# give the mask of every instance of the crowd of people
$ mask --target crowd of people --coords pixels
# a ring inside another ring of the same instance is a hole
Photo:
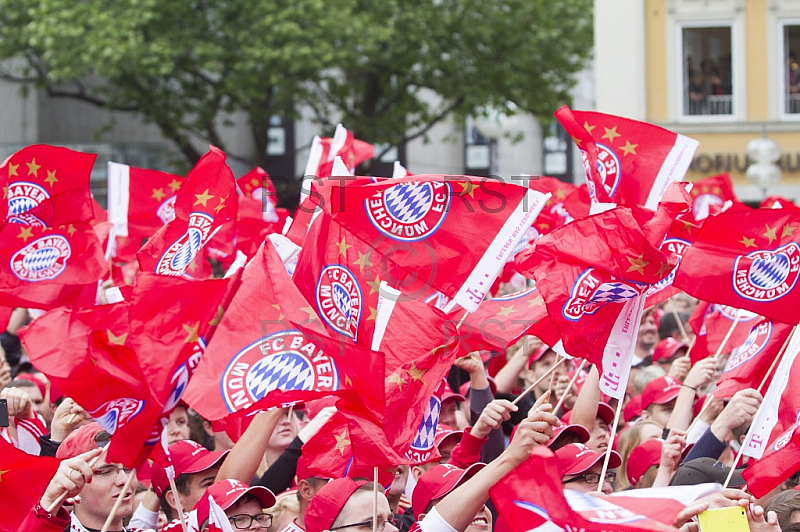
[[[110,518],[109,530],[210,530],[216,506],[224,512],[232,529],[280,532],[367,531],[483,532],[506,527],[490,500],[489,489],[527,460],[536,447],[547,447],[555,454],[564,490],[604,494],[649,488],[714,483],[727,484],[727,488],[694,502],[673,525],[689,531],[698,530],[694,517],[708,508],[739,506],[746,508],[751,530],[800,530],[800,475],[795,475],[758,501],[745,490],[740,464],[733,462],[763,397],[758,391],[745,388],[726,402],[710,397],[728,355],[691,362],[688,354],[694,337],[687,321],[695,301],[682,294],[644,312],[624,405],[601,394],[597,368],[578,366],[532,336],[524,337],[506,353],[471,353],[457,360],[450,372],[434,440],[441,458],[429,463],[397,465],[389,485],[377,485],[374,478],[323,478],[311,472],[302,446],[329,420],[335,409],[326,399],[258,413],[236,444],[182,402],[175,409],[166,428],[175,480],[171,483],[168,472],[154,463],[131,483],[128,468],[106,461],[103,449],[111,437],[71,398],[62,396],[27,360],[15,332],[30,319],[26,309],[16,309],[0,340],[5,354],[0,360],[1,397],[7,401],[10,423],[1,436],[25,452],[62,459],[54,477],[23,525],[23,530],[99,531]],[[612,434],[616,407],[622,407],[622,419]],[[535,383],[531,393],[520,395]],[[491,363],[500,356],[504,364]]]

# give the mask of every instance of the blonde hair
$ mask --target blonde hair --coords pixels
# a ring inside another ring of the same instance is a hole
[[[618,446],[618,451],[622,459],[622,463],[618,471],[616,486],[616,491],[621,491],[630,487],[631,485],[628,479],[627,470],[627,464],[629,456],[635,447],[642,443],[641,436],[641,428],[647,425],[654,425],[660,429],[662,428],[659,424],[652,421],[640,421],[634,425],[620,435]]]
[[[264,511],[273,515],[272,524],[268,529],[268,532],[278,532],[294,519],[299,514],[299,502],[293,490],[280,493],[276,498],[276,504],[272,507]]]
[[[657,475],[658,469],[658,465],[651,465],[642,475],[638,480],[634,486],[635,489],[649,488],[653,486]]]

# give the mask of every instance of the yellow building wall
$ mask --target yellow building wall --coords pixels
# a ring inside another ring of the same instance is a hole
[[[645,8],[646,70],[646,105],[648,121],[657,122],[663,122],[668,120],[667,101],[666,52],[666,0],[645,0]]]
[[[767,20],[767,0],[748,0],[745,4],[746,13],[745,20],[746,56],[747,115],[748,121],[764,121],[769,119],[769,94],[768,85],[769,75],[768,71]]]

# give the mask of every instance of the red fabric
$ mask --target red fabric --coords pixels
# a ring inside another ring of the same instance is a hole
[[[54,227],[27,226],[16,223],[6,223],[0,230],[0,304],[17,307],[48,309],[64,305],[85,305],[94,304],[98,281],[108,275],[108,265],[95,232],[88,223],[78,223]]]
[[[772,209],[779,208],[795,208],[798,206],[790,200],[780,196],[773,195],[766,198],[760,203],[759,207],[762,208]]]
[[[544,193],[553,194],[548,200],[533,226],[537,230],[539,234],[545,234],[573,220],[574,217],[565,206],[565,201],[568,196],[576,191],[578,187],[572,184],[550,177],[541,176],[543,177],[531,176],[528,183],[529,188]]]
[[[793,326],[785,324],[775,323],[766,318],[760,318],[752,328],[746,340],[738,347],[733,350],[714,391],[714,398],[730,398],[738,391],[749,388],[758,389],[771,364],[779,354],[785,342],[787,342]]]
[[[694,245],[687,250],[676,273],[674,285],[703,300],[745,309],[784,323],[797,323],[800,319],[800,290],[794,290],[800,274],[800,209],[770,209],[745,212],[725,212],[708,218],[696,237]]]
[[[374,376],[383,372],[382,360],[373,353],[349,342],[344,343],[316,333],[323,330],[320,320],[293,284],[272,244],[266,241],[256,257],[245,268],[240,287],[227,309],[205,353],[184,399],[206,419],[219,420],[235,412],[240,414],[293,402],[309,400],[333,394],[340,394],[355,388],[359,389],[361,400],[377,410],[384,400],[382,384]]]
[[[689,353],[693,363],[716,353],[725,337],[734,323],[738,312],[740,316],[739,320],[725,345],[723,350],[726,354],[745,342],[753,325],[760,319],[757,314],[728,306],[708,303],[701,300],[690,317],[689,323],[696,335],[695,341]]]
[[[751,460],[742,475],[747,483],[747,489],[757,497],[763,497],[794,474],[800,469],[800,424],[794,423],[784,432],[776,437],[770,444],[761,460]]]
[[[307,197],[302,200],[295,211],[292,222],[286,234],[289,239],[297,245],[302,247],[305,241],[307,233],[310,227],[313,215],[315,211],[315,205],[313,197]]]
[[[321,178],[332,176],[332,167],[336,156],[340,156],[351,175],[358,165],[374,156],[374,146],[363,141],[355,139],[351,131],[345,129],[346,133],[346,139],[343,146],[335,153],[331,153],[331,143],[334,138],[320,138],[323,148],[323,153],[315,175]]]
[[[4,189],[4,201],[0,202],[0,219],[35,226],[50,226],[89,221],[94,218],[94,209],[90,191],[90,176],[96,155],[83,153],[65,148],[39,144],[26,147],[12,155],[0,165],[0,181]]]
[[[660,246],[660,250],[670,257],[675,257],[678,265],[686,251],[692,244],[700,226],[679,219],[673,222],[670,227],[663,242]],[[672,285],[676,270],[672,270],[668,276],[655,284],[646,293],[647,298],[645,306],[650,307],[658,304],[668,299],[681,291]]]
[[[225,222],[236,218],[238,206],[233,175],[225,160],[225,153],[212,145],[208,151],[197,163],[187,176],[186,182],[179,192],[175,201],[175,219],[159,229],[137,254],[141,270],[147,272],[155,272],[161,275],[179,276],[184,274],[201,249],[210,239],[216,230]]]
[[[236,183],[243,195],[260,201],[265,200],[271,204],[273,208],[277,206],[277,193],[268,173],[262,167],[256,167],[251,170],[236,180]]]
[[[518,269],[530,278],[534,277],[547,307],[550,318],[560,334],[566,351],[600,365],[609,334],[625,302],[665,277],[673,267],[668,257],[650,243],[636,216],[638,212],[626,207],[620,207],[593,216],[575,221],[543,237],[534,248],[523,253],[517,258]]]
[[[0,489],[0,498],[3,502],[0,506],[0,530],[26,530],[20,526],[28,517],[29,511],[33,508],[44,493],[51,479],[58,468],[60,461],[53,458],[34,456],[17,449],[2,438],[0,438]]]
[[[555,116],[574,141],[581,153],[586,170],[587,182],[593,201],[623,205],[642,205],[654,211],[658,202],[670,182],[682,180],[697,146],[697,142],[654,125],[603,113],[570,110],[566,105],[555,112]]]
[[[509,532],[526,532],[551,521],[563,527],[569,526],[573,529],[596,530],[610,530],[624,532],[643,532],[670,528],[678,513],[686,507],[676,500],[586,494],[570,491],[570,501],[565,494],[558,467],[551,451],[541,445],[532,452],[531,458],[515,469],[489,491],[501,519]]]
[[[481,461],[481,451],[488,438],[481,439],[471,435],[472,427],[467,427],[463,432],[460,441],[453,449],[451,453],[451,457],[448,463],[455,466],[465,469],[473,464]]]
[[[699,221],[706,219],[709,215],[719,211],[727,201],[738,204],[740,203],[734,192],[733,184],[728,173],[727,172],[695,181],[694,180],[691,194],[694,199],[692,212],[694,220]]]

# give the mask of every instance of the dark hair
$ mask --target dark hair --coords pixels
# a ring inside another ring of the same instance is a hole
[[[9,388],[22,388],[29,387],[27,388],[33,387],[38,388],[37,384],[32,381],[26,379],[18,378],[20,379],[15,379],[9,382],[4,388],[8,389]]]
[[[176,513],[174,508],[168,503],[166,498],[167,494],[172,488],[168,486],[164,491],[159,499],[161,509],[165,514],[168,522],[173,520],[179,517]],[[175,486],[179,493],[186,496],[190,495],[189,483],[190,481],[191,475],[178,475],[175,480]]]
[[[671,312],[666,312],[659,320],[658,328],[657,329],[660,340],[673,336],[675,332],[679,332],[680,328],[676,319],[675,318],[675,314]],[[688,328],[688,321],[690,314],[686,312],[677,312],[678,315],[685,328]]]
[[[765,511],[774,511],[777,515],[780,527],[784,531],[791,521],[793,512],[800,510],[800,491],[788,490],[780,493],[771,498],[766,505]]]

